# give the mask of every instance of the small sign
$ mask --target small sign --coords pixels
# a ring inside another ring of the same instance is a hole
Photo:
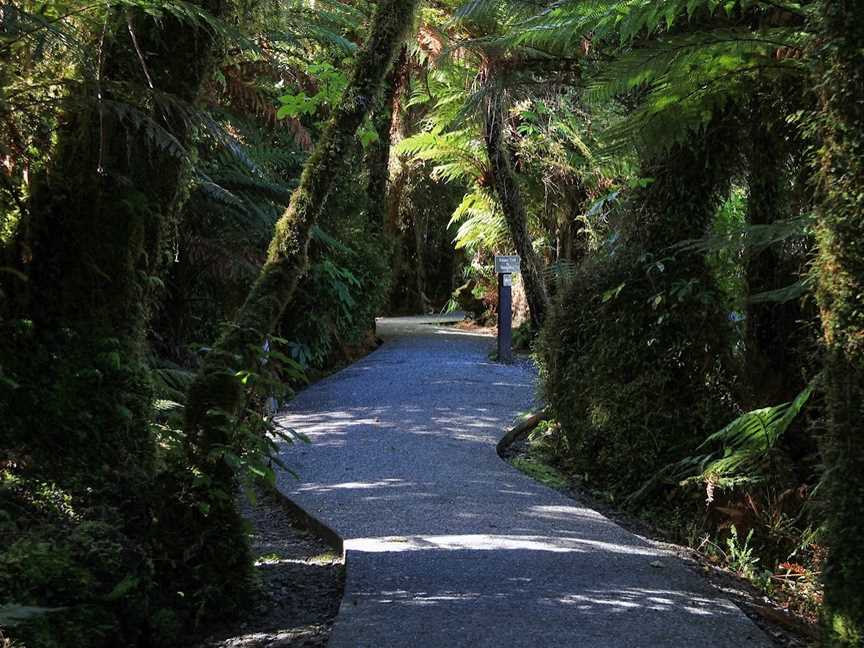
[[[495,272],[498,274],[511,274],[520,272],[520,257],[517,255],[504,255],[498,256],[496,255],[494,259],[495,265]]]
[[[503,282],[503,286],[512,286],[512,274],[508,273],[504,273],[502,278]]]

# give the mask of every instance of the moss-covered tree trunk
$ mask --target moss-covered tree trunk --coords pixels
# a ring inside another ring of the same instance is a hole
[[[21,597],[45,595],[29,603],[68,608],[56,631],[70,619],[86,619],[82,646],[100,636],[104,645],[151,645],[150,624],[163,601],[182,589],[191,599],[195,593],[178,585],[193,571],[184,562],[171,563],[159,549],[166,529],[153,529],[153,507],[159,505],[151,411],[152,397],[146,343],[148,320],[167,246],[165,234],[183,195],[187,161],[180,150],[191,141],[191,126],[185,116],[221,52],[220,39],[206,24],[180,20],[169,14],[157,17],[131,6],[108,10],[103,41],[100,28],[93,40],[93,59],[101,60],[98,89],[91,83],[71,85],[47,168],[33,180],[30,207],[32,260],[27,264],[29,296],[14,317],[33,325],[16,329],[17,339],[0,334],[0,356],[15,359],[19,390],[0,390],[2,418],[0,425],[0,453],[16,458],[13,469],[25,479],[57,485],[69,497],[75,520],[59,524],[48,510],[21,516],[22,527],[55,529],[44,536],[57,560],[50,587],[21,582]],[[232,6],[224,0],[201,0],[191,3],[219,18]],[[120,581],[130,586],[115,600],[109,594]],[[172,490],[164,499],[172,505],[181,493]]]
[[[367,187],[370,226],[379,232],[384,232],[388,209],[388,186],[390,178],[390,166],[393,128],[399,109],[397,97],[405,81],[404,76],[407,65],[407,47],[403,44],[396,62],[392,67],[385,81],[379,105],[373,117],[373,122],[377,136],[377,140],[366,153],[365,160],[369,176]]]
[[[179,197],[185,162],[177,148],[188,140],[189,126],[177,106],[194,102],[215,58],[217,39],[210,29],[165,15],[158,20],[144,12],[129,9],[110,15],[100,71],[101,98],[86,84],[69,96],[51,165],[34,183],[31,203],[33,256],[30,273],[29,313],[34,325],[34,390],[26,390],[34,402],[19,402],[19,411],[32,417],[30,439],[38,455],[41,469],[118,493],[121,499],[140,499],[139,483],[151,469],[153,450],[149,416],[151,395],[145,359],[145,334],[151,299],[163,259],[163,235]],[[194,3],[217,18],[225,13],[228,3],[223,0],[203,0]]]
[[[533,329],[538,330],[542,327],[549,299],[542,272],[541,260],[534,250],[528,227],[528,218],[511,160],[511,154],[505,140],[506,117],[505,94],[491,74],[487,78],[487,95],[483,112],[484,126],[484,137],[493,181],[515,250],[521,258],[521,271]]]
[[[396,146],[407,137],[411,114],[407,104],[410,99],[411,73],[411,61],[406,52],[405,59],[400,58],[400,66],[396,72],[398,83],[395,89],[391,118],[391,130],[390,134],[391,148]],[[407,184],[409,169],[404,155],[390,156],[388,174],[388,191],[386,201],[385,234],[392,239],[398,236],[400,223],[402,195]]]
[[[819,58],[826,67],[821,87],[824,136],[821,158],[822,203],[818,213],[818,302],[822,318],[825,353],[825,381],[829,419],[824,442],[825,484],[823,492],[827,501],[827,538],[830,550],[824,573],[825,593],[825,615],[832,645],[859,646],[864,642],[864,433],[864,261],[864,4],[857,0],[823,0],[819,6],[824,50]]]
[[[229,444],[230,440],[220,426],[221,417],[213,412],[239,413],[244,403],[244,387],[236,376],[237,370],[255,367],[256,352],[291,300],[300,278],[307,270],[307,252],[311,230],[325,207],[326,200],[340,173],[344,172],[343,161],[361,123],[374,104],[383,80],[412,21],[417,0],[383,0],[376,7],[369,36],[358,56],[346,90],[305,167],[298,187],[293,194],[287,210],[277,223],[266,263],[235,320],[208,354],[188,394],[185,427],[192,462],[217,481],[227,486],[233,483],[231,471],[222,459],[213,456],[211,451],[217,446]]]

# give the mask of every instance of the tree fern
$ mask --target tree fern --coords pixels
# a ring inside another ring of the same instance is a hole
[[[514,42],[544,48],[561,56],[578,55],[585,61],[585,100],[595,106],[603,106],[620,97],[628,97],[635,106],[601,134],[603,155],[607,159],[627,153],[635,148],[672,146],[705,126],[713,114],[749,99],[757,78],[763,82],[807,74],[808,68],[801,56],[811,37],[808,31],[807,9],[797,3],[750,0],[664,0],[660,2],[598,0],[586,2],[562,2],[538,13],[512,30]]]
[[[523,23],[517,33],[518,42],[535,45],[552,51],[565,52],[583,48],[585,39],[600,43],[609,42],[619,46],[630,46],[639,40],[672,30],[687,22],[692,23],[712,17],[733,16],[745,11],[783,11],[803,18],[810,12],[801,3],[769,0],[589,0],[564,0],[537,14]]]
[[[443,133],[431,131],[422,132],[407,138],[397,145],[396,152],[409,155],[418,160],[433,162],[433,173],[434,178],[449,182],[474,182],[485,175],[487,166],[483,153],[482,142],[468,129]]]

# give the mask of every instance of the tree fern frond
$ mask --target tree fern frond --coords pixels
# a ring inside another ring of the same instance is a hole
[[[749,10],[781,10],[804,18],[809,13],[800,3],[769,0],[731,0],[723,2],[719,0],[566,0],[556,3],[524,22],[518,31],[517,42],[529,44],[551,51],[565,52],[583,48],[586,39],[600,43],[608,40],[618,46],[632,45],[638,40],[665,33],[681,22],[733,14]]]
[[[771,303],[784,303],[800,299],[806,295],[812,293],[815,286],[815,279],[812,277],[807,277],[782,288],[762,292],[751,295],[746,300],[748,304]]]
[[[675,246],[678,249],[706,254],[711,253],[732,251],[740,253],[758,251],[791,240],[799,239],[806,236],[813,221],[813,215],[808,213],[797,217],[786,219],[781,219],[769,224],[754,225],[746,223],[732,227],[720,234],[716,234],[698,239],[683,241]]]
[[[472,252],[480,250],[499,250],[509,238],[509,232],[496,200],[486,189],[476,187],[471,191],[465,194],[461,202],[452,215],[450,223],[459,225],[454,241],[457,249],[466,249]]]
[[[395,149],[396,153],[407,155],[418,160],[434,162],[432,174],[434,178],[450,182],[472,182],[485,174],[486,162],[481,144],[470,131],[461,130],[444,133],[438,133],[430,131],[421,132],[405,139]]]

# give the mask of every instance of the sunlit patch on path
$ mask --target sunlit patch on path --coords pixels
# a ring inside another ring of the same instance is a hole
[[[723,599],[675,558],[592,511],[520,474],[497,457],[495,445],[517,414],[531,409],[536,373],[527,361],[504,367],[487,359],[494,340],[471,334],[450,335],[431,318],[402,318],[379,321],[379,331],[387,343],[367,358],[301,393],[280,422],[307,434],[314,443],[284,448],[283,458],[301,477],[280,476],[280,490],[336,531],[344,540],[348,563],[345,596],[329,645],[338,648],[509,646],[553,647],[731,647],[771,645],[758,629],[736,606]]]

